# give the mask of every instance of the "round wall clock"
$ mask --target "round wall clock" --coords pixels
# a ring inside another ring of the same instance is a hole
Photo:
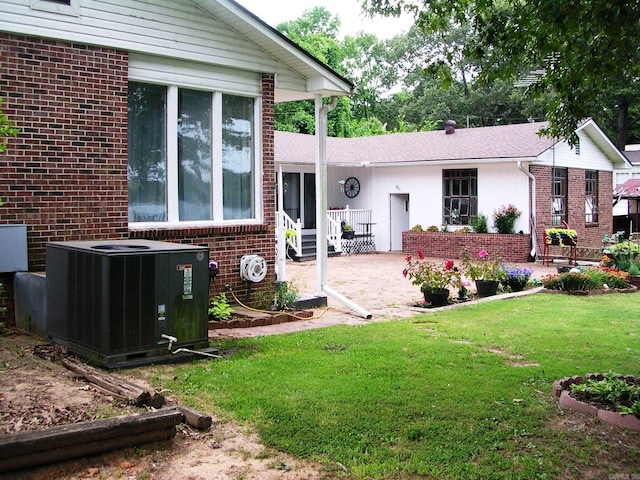
[[[356,197],[360,190],[360,183],[358,179],[354,177],[348,177],[345,181],[344,188],[344,192],[347,197],[352,198]]]

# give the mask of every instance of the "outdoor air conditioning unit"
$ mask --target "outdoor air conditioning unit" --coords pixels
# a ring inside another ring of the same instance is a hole
[[[147,240],[59,241],[47,244],[46,259],[47,311],[46,331],[51,340],[66,346],[73,352],[97,361],[100,365],[111,368],[152,362],[171,356],[167,336],[178,340],[170,346],[174,349],[206,349],[208,345],[208,293],[209,289],[208,248]]]

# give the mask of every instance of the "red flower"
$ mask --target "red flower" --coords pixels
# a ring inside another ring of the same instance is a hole
[[[408,273],[408,270],[405,268],[402,273],[404,277],[406,277]]]
[[[446,262],[445,266],[445,270],[451,270],[454,266],[454,261],[452,260],[450,260]]]
[[[419,259],[423,260],[425,257],[421,250],[418,249],[417,252],[417,256],[418,254]]]
[[[407,255],[409,256],[406,256],[405,260],[406,262],[410,262],[412,260],[412,256],[411,255]]]

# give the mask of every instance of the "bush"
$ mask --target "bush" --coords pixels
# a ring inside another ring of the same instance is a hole
[[[488,233],[488,223],[487,216],[481,213],[472,218],[472,226],[475,233]]]
[[[440,230],[440,228],[438,226],[432,225],[425,230],[428,232],[439,232]]]
[[[493,219],[494,217],[494,224],[499,234],[512,234],[513,232],[515,222],[517,218],[519,218],[522,212],[517,209],[514,205],[510,204],[507,206],[502,206],[494,212]]]
[[[411,228],[412,233],[413,232],[422,232],[424,231],[422,226],[419,224],[416,225]]]

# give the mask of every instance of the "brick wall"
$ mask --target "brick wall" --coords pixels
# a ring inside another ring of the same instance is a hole
[[[112,237],[123,238],[127,236],[127,87],[128,53],[47,40],[0,34],[0,96],[4,99],[3,110],[21,131],[18,138],[10,140],[9,147],[1,160],[0,194],[5,204],[0,210],[0,223],[26,223],[28,227],[29,270],[45,270],[45,242]]]
[[[575,229],[578,235],[578,245],[584,247],[591,247],[598,248],[602,246],[602,240],[605,234],[611,234],[613,227],[612,204],[612,172],[604,171],[598,171],[598,206],[599,214],[598,223],[585,224],[585,170],[581,169],[569,168],[568,173],[568,223],[570,228]],[[536,211],[538,247],[542,251],[543,243],[543,237],[545,229],[553,227],[551,220],[552,176],[552,167],[546,166],[532,165],[529,170],[536,178]]]
[[[235,290],[246,289],[239,279],[240,256],[255,252],[268,260],[270,277],[255,289],[269,289],[274,278],[275,181],[273,119],[274,111],[274,76],[265,74],[262,81],[263,177],[264,221],[262,225],[189,229],[155,229],[132,232],[128,230],[127,167],[127,102],[128,52],[0,33],[0,96],[4,99],[3,110],[20,130],[19,137],[10,141],[8,150],[0,158],[0,196],[5,204],[0,209],[0,223],[24,223],[28,225],[29,271],[45,270],[45,245],[50,241],[87,240],[102,238],[145,238],[210,246],[212,258],[221,263],[221,275],[216,282],[234,284]],[[13,323],[12,306],[6,293],[0,296],[0,304],[10,307],[0,319]],[[11,275],[2,275],[0,281],[5,282],[5,290],[11,291]]]
[[[530,235],[504,234],[486,233],[488,234],[470,233],[438,232],[414,232],[408,231],[403,233],[403,253],[414,255],[419,248],[427,257],[454,259],[458,258],[463,247],[467,247],[472,252],[485,249],[489,252],[498,252],[507,262],[528,262],[530,250]]]

